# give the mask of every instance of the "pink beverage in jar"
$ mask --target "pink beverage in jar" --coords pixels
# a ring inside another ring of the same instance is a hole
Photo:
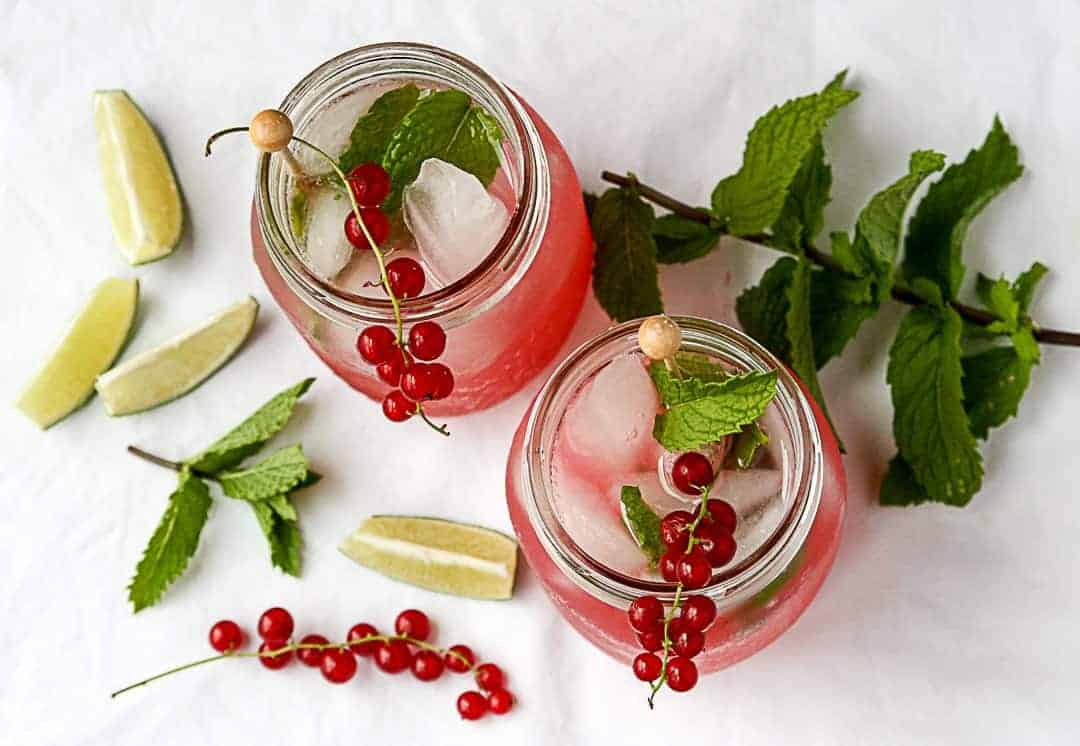
[[[653,437],[653,425],[662,404],[637,341],[638,321],[614,327],[580,347],[561,364],[541,390],[515,436],[507,467],[507,494],[511,517],[525,556],[560,613],[585,637],[614,658],[629,664],[644,648],[628,622],[627,608],[636,598],[651,595],[670,605],[676,585],[663,579],[636,542],[619,501],[622,486],[638,486],[645,501],[659,518],[675,510],[694,512],[698,499],[678,489],[671,468],[678,454],[667,453]],[[837,445],[824,418],[793,374],[759,344],[733,328],[697,318],[675,317],[682,333],[681,353],[737,373],[777,371],[777,393],[758,422],[770,441],[757,449],[750,463],[738,464],[732,436],[697,450],[708,459],[716,476],[709,496],[730,502],[737,516],[735,557],[714,572],[706,588],[691,592],[708,596],[717,604],[717,619],[705,633],[705,648],[693,661],[703,673],[721,669],[759,651],[791,626],[819,591],[837,550],[845,506],[845,479]]]
[[[417,322],[434,321],[446,331],[446,349],[438,360],[453,371],[454,387],[450,397],[424,405],[431,414],[456,415],[488,407],[515,393],[553,359],[577,319],[589,280],[593,247],[576,172],[553,132],[525,102],[472,63],[447,51],[423,45],[395,43],[361,47],[332,59],[309,74],[289,94],[280,107],[293,121],[296,135],[322,148],[345,166],[357,122],[386,95],[410,87],[421,101],[434,94],[452,91],[466,96],[473,115],[465,125],[491,127],[497,164],[488,183],[454,164],[449,148],[425,160],[395,207],[383,202],[389,230],[381,246],[389,262],[405,257],[419,262],[426,280],[422,293],[401,303],[405,335]],[[311,348],[343,380],[369,396],[380,400],[391,388],[360,355],[356,347],[359,331],[371,325],[395,326],[392,307],[381,285],[373,252],[351,246],[342,228],[351,205],[324,160],[296,143],[290,150],[304,171],[298,180],[280,157],[262,156],[258,167],[252,238],[255,260],[273,296]]]

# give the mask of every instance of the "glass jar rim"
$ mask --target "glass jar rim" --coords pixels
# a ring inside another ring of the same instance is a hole
[[[698,317],[671,316],[683,332],[682,350],[710,354],[746,370],[777,371],[777,393],[774,399],[791,440],[791,470],[786,469],[784,488],[794,495],[783,519],[761,546],[739,562],[715,574],[709,585],[694,592],[710,596],[720,607],[736,604],[765,588],[794,560],[809,534],[821,497],[823,486],[823,446],[814,411],[800,383],[783,363],[750,337],[732,327]],[[676,584],[631,577],[610,568],[589,556],[558,523],[551,501],[553,491],[550,474],[551,442],[569,402],[594,373],[621,353],[639,351],[636,340],[640,319],[617,325],[582,344],[561,363],[541,389],[527,415],[521,457],[519,485],[528,518],[546,554],[565,575],[587,593],[614,606],[624,606],[641,595],[654,595],[669,603],[674,596]]]
[[[516,206],[502,235],[482,261],[462,278],[430,293],[400,302],[404,323],[437,320],[448,329],[466,323],[497,303],[510,292],[531,264],[541,244],[547,223],[550,201],[549,171],[545,152],[536,125],[518,97],[474,63],[450,51],[429,45],[409,42],[387,42],[358,47],[336,56],[309,72],[287,95],[278,108],[292,117],[298,133],[308,119],[325,105],[324,92],[360,77],[364,84],[393,79],[424,79],[464,90],[501,124],[512,158],[502,166],[515,177]],[[283,229],[288,213],[273,201],[272,186],[285,173],[280,161],[263,153],[257,164],[255,205],[258,222],[271,263],[296,295],[316,310],[343,323],[392,323],[394,309],[388,299],[349,293],[318,276],[299,257],[291,229]]]

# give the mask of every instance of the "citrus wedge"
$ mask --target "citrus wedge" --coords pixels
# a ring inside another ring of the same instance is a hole
[[[121,90],[95,91],[94,98],[94,116],[97,133],[98,153],[114,235],[125,258],[133,265],[154,261],[171,253],[180,239],[183,221],[183,211],[176,180],[164,149],[154,130],[127,93]]]
[[[504,600],[512,597],[517,558],[517,545],[514,540],[498,532],[477,526],[433,518],[378,515],[367,519],[360,527],[342,542],[340,549],[345,555],[362,565],[392,578],[430,590],[471,598]]]
[[[195,328],[178,336],[158,347],[141,353],[117,366],[97,379],[96,387],[104,402],[107,413],[112,416],[132,414],[166,403],[186,394],[209,377],[227,362],[240,347],[252,329],[258,310],[258,303],[250,296],[217,313]]]
[[[99,284],[50,357],[19,397],[15,405],[27,416],[41,427],[46,428],[61,420],[88,400],[93,395],[95,378],[108,368],[117,357],[128,340],[135,319],[138,302],[138,280],[131,278],[109,278]]]

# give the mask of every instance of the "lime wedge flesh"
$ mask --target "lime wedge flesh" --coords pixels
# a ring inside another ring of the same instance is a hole
[[[110,367],[128,340],[136,315],[139,291],[137,279],[109,278],[99,284],[46,363],[38,372],[17,400],[16,405],[22,412],[41,427],[46,428],[61,420],[88,400],[93,395],[95,378]]]
[[[97,133],[99,159],[114,235],[125,258],[133,265],[154,261],[171,253],[179,241],[183,223],[183,210],[175,177],[164,149],[154,130],[127,93],[120,90],[94,92],[94,116]]]
[[[212,316],[197,327],[178,336],[158,347],[141,353],[119,365],[97,379],[96,387],[109,415],[117,416],[135,413],[169,402],[185,394],[200,384],[226,363],[240,347],[252,329],[258,310],[258,303],[250,296]]]
[[[514,540],[496,531],[472,525],[432,518],[384,515],[371,517],[341,543],[340,549],[344,554],[362,565],[395,579],[430,590],[471,598],[501,600],[512,598],[517,558],[517,545]]]

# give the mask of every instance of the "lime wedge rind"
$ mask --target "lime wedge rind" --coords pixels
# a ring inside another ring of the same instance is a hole
[[[93,396],[95,379],[115,362],[133,335],[139,299],[139,284],[135,278],[109,278],[99,284],[44,363],[15,401],[17,408],[42,428],[46,429],[59,422],[84,405]]]
[[[124,416],[164,405],[189,393],[211,377],[236,355],[253,328],[259,306],[253,297],[248,297],[218,312],[197,326],[152,349],[142,352],[98,377],[96,387],[110,416]]]

